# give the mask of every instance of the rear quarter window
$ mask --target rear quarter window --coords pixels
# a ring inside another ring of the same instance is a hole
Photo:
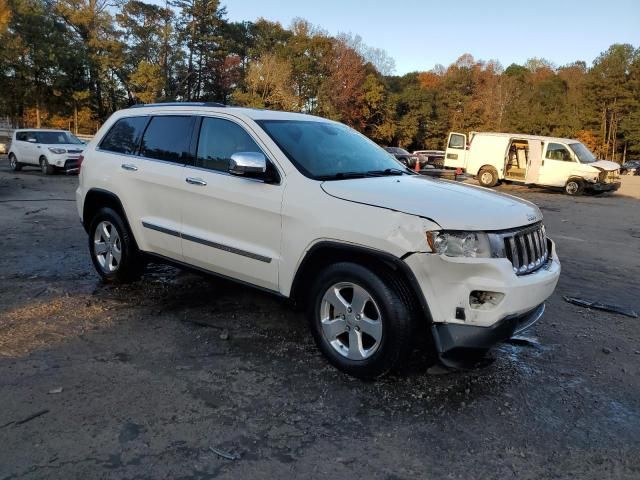
[[[136,117],[123,118],[117,121],[111,128],[100,143],[99,148],[111,152],[127,154],[135,154],[140,143],[141,137],[145,127],[148,121],[148,117],[144,116]]]

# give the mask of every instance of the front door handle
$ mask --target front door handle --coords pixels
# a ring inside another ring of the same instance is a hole
[[[130,171],[138,171],[138,167],[136,165],[130,164],[122,164],[121,167],[122,169]]]
[[[206,186],[207,184],[207,182],[201,178],[187,177],[186,180],[186,182],[190,184],[202,186]]]

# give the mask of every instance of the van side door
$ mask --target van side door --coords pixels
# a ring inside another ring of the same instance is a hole
[[[545,148],[542,163],[539,172],[538,184],[547,186],[564,187],[568,179],[576,167],[576,162],[572,154],[567,146],[563,144],[554,142],[547,142]]]
[[[459,168],[466,169],[466,156],[467,138],[465,134],[453,132],[449,134],[445,156],[444,166],[447,168]]]
[[[278,273],[281,257],[281,233],[282,227],[281,212],[284,187],[284,178],[277,170],[260,140],[245,124],[231,117],[207,117],[201,118],[195,163],[185,168],[186,174],[182,180],[183,187],[182,214],[183,226],[182,237],[185,262],[210,271],[271,290],[278,290]],[[266,182],[262,179],[231,174],[229,170],[231,155],[242,152],[262,153],[267,159],[267,170],[271,168],[277,181]]]

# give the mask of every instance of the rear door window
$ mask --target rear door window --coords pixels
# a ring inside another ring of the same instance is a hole
[[[118,120],[110,129],[101,142],[99,148],[107,151],[132,155],[135,154],[139,146],[142,133],[148,121],[148,117],[144,116],[138,117],[131,117]]]
[[[193,126],[195,121],[195,117],[187,116],[157,116],[152,118],[144,134],[140,149],[140,155],[149,158],[185,164],[190,162],[191,158],[191,141]]]

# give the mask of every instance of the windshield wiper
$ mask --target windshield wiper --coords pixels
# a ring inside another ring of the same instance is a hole
[[[407,174],[410,173],[405,170],[394,168],[388,168],[384,170],[375,170],[367,171],[366,173],[367,175],[376,176],[391,176]]]
[[[319,180],[335,180],[355,178],[363,178],[369,175],[367,172],[339,172],[334,174],[328,175],[324,175],[316,177]]]

